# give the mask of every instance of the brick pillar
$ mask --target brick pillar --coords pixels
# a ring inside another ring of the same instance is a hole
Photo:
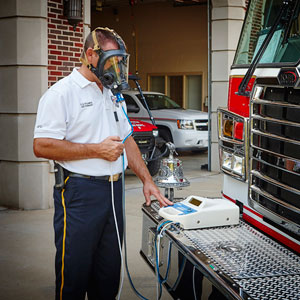
[[[70,74],[74,67],[79,67],[80,65],[79,59],[83,45],[83,24],[81,21],[77,26],[75,32],[72,26],[69,25],[68,22],[63,15],[63,0],[48,0],[48,84],[50,86],[62,78]]]
[[[211,161],[211,169],[214,171],[220,171],[219,164],[218,142],[217,129],[217,107],[227,107],[228,85],[230,70],[232,64],[236,49],[245,14],[245,0],[212,0],[212,112],[211,116],[212,120],[211,145],[211,157],[215,158]]]

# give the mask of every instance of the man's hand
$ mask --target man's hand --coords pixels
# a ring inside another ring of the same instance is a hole
[[[173,205],[173,203],[163,196],[158,188],[154,183],[150,174],[143,160],[139,149],[134,141],[133,137],[129,137],[125,143],[126,152],[128,160],[128,164],[131,170],[133,170],[136,175],[140,178],[143,183],[143,190],[144,196],[146,200],[146,204],[148,207],[151,203],[151,196],[154,196],[159,202],[161,206]]]
[[[115,161],[119,158],[122,153],[124,148],[124,144],[123,144],[121,139],[117,136],[110,136],[103,140],[102,142],[98,144],[99,146],[98,151],[99,149],[99,154],[101,154],[101,158],[110,161]]]
[[[161,208],[162,206],[173,205],[173,203],[169,200],[163,196],[158,188],[154,183],[152,180],[148,180],[148,181],[144,183],[143,190],[144,195],[146,200],[146,204],[148,207],[151,203],[151,199],[150,196],[152,195],[159,201]]]

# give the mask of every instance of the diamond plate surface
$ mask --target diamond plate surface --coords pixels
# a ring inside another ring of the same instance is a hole
[[[236,282],[240,288],[240,292],[248,295],[254,300],[300,300],[300,257],[277,243],[244,222],[241,220],[239,225],[235,226],[219,227],[195,230],[183,230],[178,228],[193,245],[210,259],[211,263],[215,265],[217,270],[226,274]],[[160,208],[158,202],[152,202],[151,206],[156,212]],[[178,199],[176,202],[183,199]]]
[[[286,275],[288,276],[269,277],[265,278],[245,279],[238,281],[239,286],[255,300],[288,300],[286,299],[295,300],[300,300],[300,275]]]
[[[275,276],[283,275],[300,274],[300,258],[291,252],[245,223],[240,220],[240,225],[235,226],[214,228],[199,230],[184,231],[184,233],[197,249],[201,251],[215,263],[223,272],[236,279],[256,277]]]

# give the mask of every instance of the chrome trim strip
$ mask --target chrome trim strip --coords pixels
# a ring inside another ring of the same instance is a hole
[[[251,189],[257,193],[263,196],[264,196],[270,200],[271,200],[297,213],[299,213],[300,211],[300,209],[297,208],[281,200],[265,191],[261,189],[255,185],[251,184],[250,186],[250,190]],[[251,199],[256,202],[258,201]]]
[[[234,172],[224,168],[224,167],[221,166],[221,170],[225,173],[232,176],[236,179],[244,182],[246,181],[246,176],[242,176],[236,173],[234,173]]]
[[[295,158],[287,156],[286,155],[274,152],[267,149],[262,148],[255,145],[251,144],[251,147],[259,150],[263,152],[265,152],[276,155],[277,156],[287,159],[292,159],[290,160],[297,161],[297,162],[299,161]]]
[[[219,140],[222,134],[221,132],[222,128],[222,124],[221,126],[222,120],[222,112],[218,110],[217,111],[217,129],[218,139],[218,143],[220,143]]]
[[[299,234],[300,228],[300,226],[294,222],[289,219],[288,219],[283,216],[279,215],[265,207],[260,204],[255,200],[252,197],[250,193],[249,197],[251,202],[253,202],[254,205],[251,206],[258,206],[259,208],[258,210],[257,207],[254,207],[254,210],[255,209],[264,216],[272,220],[276,223],[282,224],[282,222],[286,222],[286,223],[298,228],[298,232],[292,231]],[[272,201],[272,199],[268,199],[271,201]]]
[[[245,147],[239,148],[234,148],[236,149],[227,146],[223,144],[219,143],[219,147],[226,151],[234,154],[239,156],[243,156],[244,158],[245,152],[244,154],[244,150],[243,148]]]
[[[218,108],[217,111],[218,112],[224,113],[230,115],[234,116],[234,117],[239,119],[243,122],[244,121],[246,121],[244,120],[248,118],[246,118],[238,114],[228,110],[227,108]]]
[[[273,167],[282,171],[293,174],[293,175],[300,176],[300,173],[298,173],[292,170],[289,170],[277,165],[274,165],[270,163],[258,158],[253,157],[250,159],[255,160],[261,163],[262,163],[271,167]]]
[[[268,117],[263,117],[259,115],[253,114],[250,116],[254,119],[258,119],[259,120],[271,122],[278,123],[285,125],[300,127],[300,123],[296,123],[291,121],[285,121],[281,120]]]
[[[269,176],[263,175],[259,172],[255,170],[251,170],[251,174],[256,176],[257,177],[277,186],[281,187],[281,188],[294,193],[300,196],[300,190],[297,189],[289,186],[271,178]]]
[[[251,128],[251,135],[253,135],[253,133],[263,136],[272,138],[283,141],[298,145],[300,146],[300,141],[291,140],[291,139],[283,137],[278,136],[273,134],[261,132],[260,130],[255,129]]]
[[[239,141],[237,140],[224,137],[221,136],[220,139],[222,141],[234,144],[241,146],[244,146],[244,142],[243,141]]]
[[[245,178],[249,178],[250,164],[250,146],[249,148],[250,140],[250,133],[249,131],[250,123],[249,119],[245,119],[244,126],[244,138],[245,142],[244,146],[245,158],[244,162],[245,164]]]
[[[300,109],[299,105],[295,104],[291,104],[287,102],[282,102],[266,100],[263,100],[259,98],[253,98],[251,102],[257,104],[271,105],[278,106],[282,106],[287,107]]]

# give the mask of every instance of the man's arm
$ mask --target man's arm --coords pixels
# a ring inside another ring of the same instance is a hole
[[[120,138],[116,136],[110,136],[100,143],[90,144],[73,143],[65,140],[61,140],[49,138],[35,138],[34,140],[33,147],[34,153],[37,157],[41,157],[53,160],[63,160],[63,161],[84,159],[91,158],[101,158],[110,161],[115,161],[121,154],[125,146],[121,142]]]
[[[150,206],[151,200],[150,196],[152,195],[159,201],[161,206],[173,205],[173,203],[163,196],[160,192],[158,188],[154,183],[150,174],[142,158],[140,151],[133,138],[129,137],[125,143],[125,147],[129,166],[133,171],[141,180],[143,183],[143,191],[146,201],[146,205]]]

